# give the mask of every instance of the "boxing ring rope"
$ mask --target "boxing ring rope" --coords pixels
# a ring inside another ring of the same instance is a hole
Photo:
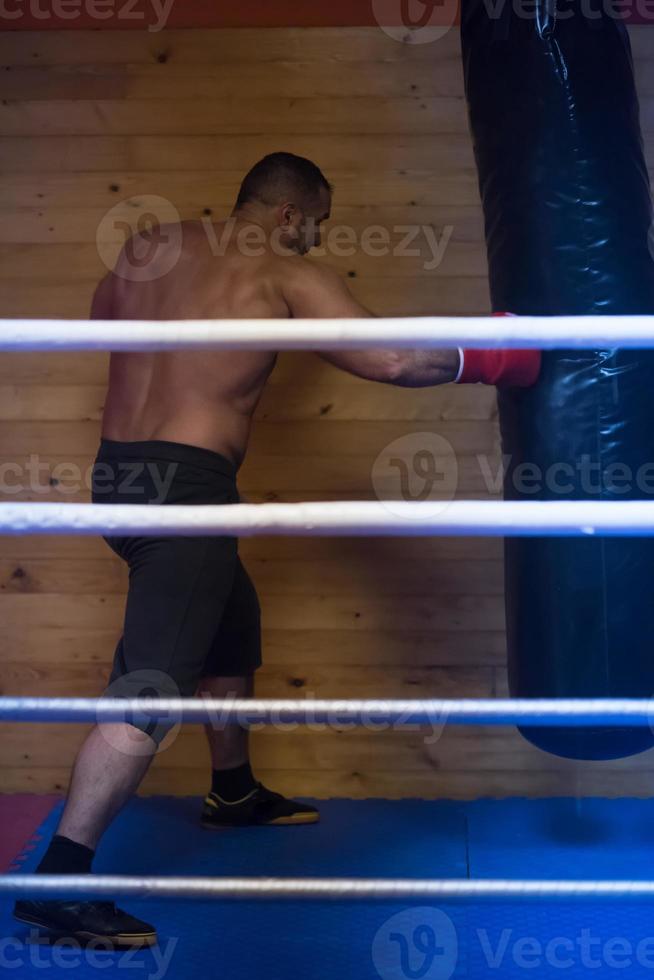
[[[30,503],[0,503],[0,535],[34,534],[198,536],[215,535],[246,537],[283,535],[308,537],[325,536],[534,536],[543,535],[574,536],[654,536],[654,501],[471,501],[385,502],[329,502],[278,504],[247,504],[145,507],[141,505]]]
[[[0,534],[19,534],[264,535],[495,535],[653,535],[654,502],[646,501],[470,501],[410,503],[388,501],[145,508],[141,506],[32,503],[0,503]],[[322,350],[389,348],[497,348],[574,349],[654,347],[654,316],[627,317],[405,318],[345,320],[177,321],[155,322],[40,320],[1,320],[0,351],[7,351]],[[122,722],[136,715],[195,723],[288,724],[380,725],[459,724],[559,726],[653,726],[654,703],[644,699],[305,700],[119,699],[0,697],[0,722]],[[0,876],[0,895],[92,897],[122,895],[159,898],[270,900],[353,900],[612,899],[654,899],[654,881],[580,881],[154,877],[13,874]]]
[[[635,900],[654,899],[654,881],[527,880],[409,879],[286,878],[142,877],[138,876],[30,875],[0,875],[0,894],[27,895],[42,899],[48,896],[64,895],[84,899],[118,895],[153,899],[172,898],[229,900],[378,901],[419,900],[496,900],[631,899]]]
[[[134,716],[157,718],[194,724],[210,723],[252,725],[351,725],[361,727],[380,725],[401,727],[434,724],[482,725],[495,726],[513,725],[554,727],[564,724],[569,727],[622,726],[649,727],[654,725],[654,699],[466,699],[386,700],[327,699],[317,700],[174,698],[41,698],[0,696],[0,722],[101,723],[119,722]]]
[[[318,320],[310,319],[141,321],[27,320],[6,319],[0,320],[0,351],[127,351],[138,352],[172,350],[269,350],[274,351],[367,349],[382,346],[398,349],[413,348],[447,349],[455,347],[545,349],[610,347],[615,348],[641,348],[654,346],[654,316],[602,316],[564,317],[512,317],[499,320],[493,317],[424,317]]]

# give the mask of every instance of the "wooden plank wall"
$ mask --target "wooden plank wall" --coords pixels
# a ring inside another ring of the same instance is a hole
[[[108,210],[123,201],[126,216],[145,195],[163,195],[185,216],[225,215],[244,171],[265,152],[281,148],[313,156],[337,186],[334,220],[357,228],[422,224],[452,236],[440,267],[427,273],[423,257],[332,257],[362,301],[380,314],[484,313],[489,303],[476,177],[466,123],[457,35],[453,33],[435,45],[402,46],[373,28],[328,30],[48,33],[0,34],[0,168],[0,307],[4,316],[87,317],[92,290],[103,271],[95,236]],[[246,542],[241,549],[262,594],[266,651],[258,691],[262,696],[492,696],[506,693],[501,546],[491,541],[295,541]],[[420,433],[436,433],[449,442],[458,463],[458,496],[493,496],[500,453],[493,392],[454,388],[416,393],[361,383],[306,356],[283,357],[260,409],[241,488],[250,501],[373,498],[372,463],[392,441]],[[255,756],[260,775],[284,791],[325,796],[447,796],[593,794],[650,794],[652,755],[610,764],[576,765],[534,750],[510,730],[461,730],[441,732],[393,732],[265,733],[255,737]],[[0,692],[21,695],[96,695],[102,690],[120,629],[126,584],[125,569],[100,540],[4,538],[0,546]],[[97,447],[107,374],[107,356],[24,354],[0,358],[0,468],[5,500],[88,500],[88,489],[68,466],[86,472]],[[0,785],[5,791],[65,789],[70,764],[84,732],[77,727],[1,726]],[[145,792],[197,793],[206,787],[208,759],[199,730],[187,730],[159,757],[144,787]],[[654,76],[646,28],[633,28],[648,152],[652,160]],[[413,442],[402,450],[412,462]]]

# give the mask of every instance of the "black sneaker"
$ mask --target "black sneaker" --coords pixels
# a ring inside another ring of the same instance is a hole
[[[140,948],[154,946],[158,941],[154,927],[121,911],[111,902],[17,901],[14,908],[14,918],[18,921],[47,931],[53,939],[73,939],[83,944],[93,941],[101,941],[115,948]]]
[[[243,799],[231,803],[224,800],[217,794],[212,792],[205,799],[201,817],[202,826],[208,829],[220,829],[230,827],[263,826],[282,826],[312,824],[319,822],[319,811],[315,808],[286,798],[267,789],[258,783],[256,788]]]

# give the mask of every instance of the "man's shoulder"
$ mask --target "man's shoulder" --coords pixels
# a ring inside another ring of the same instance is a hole
[[[293,256],[281,256],[277,258],[277,268],[286,281],[307,284],[322,282],[329,282],[340,277],[332,268],[309,257],[295,255]]]

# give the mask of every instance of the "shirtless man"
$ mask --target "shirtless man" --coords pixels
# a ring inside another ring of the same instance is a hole
[[[184,222],[182,253],[171,272],[164,231],[143,281],[134,282],[125,249],[114,272],[99,285],[93,304],[92,318],[150,320],[221,318],[359,318],[373,315],[354,300],[337,274],[303,258],[320,240],[320,224],[330,217],[332,187],[313,163],[289,154],[275,154],[262,161],[246,176],[231,220],[214,227],[218,241],[229,231],[229,245],[216,256],[201,222]],[[236,476],[246,452],[252,417],[277,356],[267,352],[162,352],[112,355],[109,388],[94,475],[94,503],[228,504],[237,502]],[[130,568],[130,579],[123,635],[116,650],[111,683],[112,697],[252,696],[254,673],[261,663],[259,609],[256,592],[238,557],[236,540],[229,538],[106,538]],[[94,727],[77,757],[64,816],[36,873],[90,873],[95,849],[106,828],[137,789],[171,724],[131,718],[127,723]],[[536,380],[538,355],[533,352],[376,351],[321,354],[329,363],[368,380],[416,388],[460,380],[528,386]],[[238,726],[206,727],[214,772],[201,817],[204,827],[313,823],[319,819],[317,810],[271,792],[256,781],[250,767],[247,732]],[[19,920],[69,937],[103,939],[116,947],[154,945],[156,930],[106,902],[20,902],[14,912]],[[259,256],[244,248],[238,233],[255,229],[265,243]]]

